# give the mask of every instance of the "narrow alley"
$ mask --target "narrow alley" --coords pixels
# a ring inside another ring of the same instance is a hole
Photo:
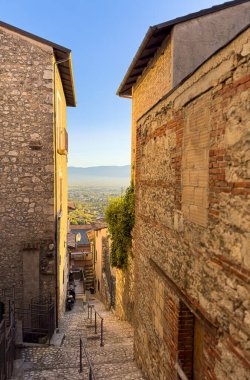
[[[90,311],[88,316],[88,308],[86,304],[84,306],[81,300],[77,300],[73,309],[65,314],[60,327],[60,332],[65,334],[62,344],[58,346],[54,345],[47,346],[27,347],[22,349],[21,354],[23,362],[23,370],[18,377],[12,377],[13,380],[21,379],[30,380],[81,380],[89,379],[89,369],[86,356],[83,349],[82,360],[82,373],[79,372],[80,366],[80,337],[82,338],[94,370],[93,379],[128,380],[135,380],[144,379],[133,358],[133,330],[129,324],[123,321],[118,320],[111,311],[106,311],[102,303],[95,298],[91,298],[89,302],[101,316],[104,320],[103,339],[104,346],[100,347],[100,319],[97,317],[97,334],[95,334],[94,321],[94,312],[92,315],[92,324],[90,318]]]

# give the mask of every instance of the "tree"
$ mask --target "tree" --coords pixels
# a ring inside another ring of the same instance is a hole
[[[82,209],[77,209],[69,213],[69,216],[70,224],[76,225],[79,224],[79,225],[84,224],[88,224],[92,223],[93,219],[91,214],[87,213]]]

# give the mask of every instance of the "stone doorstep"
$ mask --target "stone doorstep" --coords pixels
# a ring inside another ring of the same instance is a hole
[[[83,301],[86,297],[84,294],[85,293],[76,293],[75,295],[76,299],[79,299]]]
[[[140,373],[136,374],[134,372],[131,376],[131,374],[124,375],[123,380],[145,380],[145,379]],[[101,376],[103,375],[98,375],[98,380],[105,380],[108,378],[105,375]],[[117,375],[110,375],[109,378],[109,380],[117,380]]]
[[[86,324],[85,327],[88,328],[93,328],[96,326],[93,324]]]
[[[98,378],[98,379],[105,375],[107,375],[107,373],[112,373],[116,372],[116,376],[118,374],[122,374],[126,373],[127,375],[130,374],[140,374],[140,370],[137,367],[134,361],[129,360],[125,361],[118,361],[114,363],[113,359],[112,361],[108,362],[103,362],[98,364],[94,364],[95,375],[96,374]]]
[[[94,335],[87,336],[87,340],[100,340],[100,335],[96,334]]]
[[[32,347],[37,348],[35,347],[39,348],[44,347],[48,347],[50,346],[48,342],[46,343],[35,343],[21,342],[23,343],[15,344],[16,349],[17,348],[28,348]]]

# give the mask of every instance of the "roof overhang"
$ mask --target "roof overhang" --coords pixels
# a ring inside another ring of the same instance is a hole
[[[125,76],[118,89],[116,94],[122,97],[132,97],[132,88],[135,84],[137,80],[142,74],[145,69],[153,58],[165,39],[170,34],[173,27],[177,24],[193,19],[213,13],[217,12],[224,9],[248,2],[250,0],[236,0],[228,2],[216,6],[193,13],[154,26],[150,26],[133,60],[129,67]]]
[[[56,61],[62,61],[64,62],[58,63],[58,67],[60,74],[64,91],[67,106],[76,107],[76,99],[74,81],[72,62],[71,50],[67,48],[50,41],[11,25],[4,22],[0,21],[0,26],[9,30],[46,45],[52,47],[55,55]]]

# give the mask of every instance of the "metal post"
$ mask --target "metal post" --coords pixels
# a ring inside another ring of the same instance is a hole
[[[3,348],[3,370],[4,376],[5,376],[7,372],[7,368],[6,351],[6,320],[3,320],[3,343],[4,341]]]
[[[96,310],[95,313],[95,334],[97,334],[97,321]]]
[[[9,314],[9,326],[11,322],[11,302],[9,298],[8,302]]]
[[[48,330],[49,340],[49,344],[50,346],[51,334],[51,318],[50,311],[50,307],[48,304]]]
[[[89,375],[89,380],[92,380],[92,370],[90,366]]]
[[[79,372],[82,373],[83,372],[82,363],[82,340],[80,337],[80,368]]]
[[[103,341],[103,318],[101,318],[101,341],[100,346],[104,346]]]
[[[13,308],[14,320],[14,324],[15,322],[15,287],[13,284],[13,300],[12,304]]]

